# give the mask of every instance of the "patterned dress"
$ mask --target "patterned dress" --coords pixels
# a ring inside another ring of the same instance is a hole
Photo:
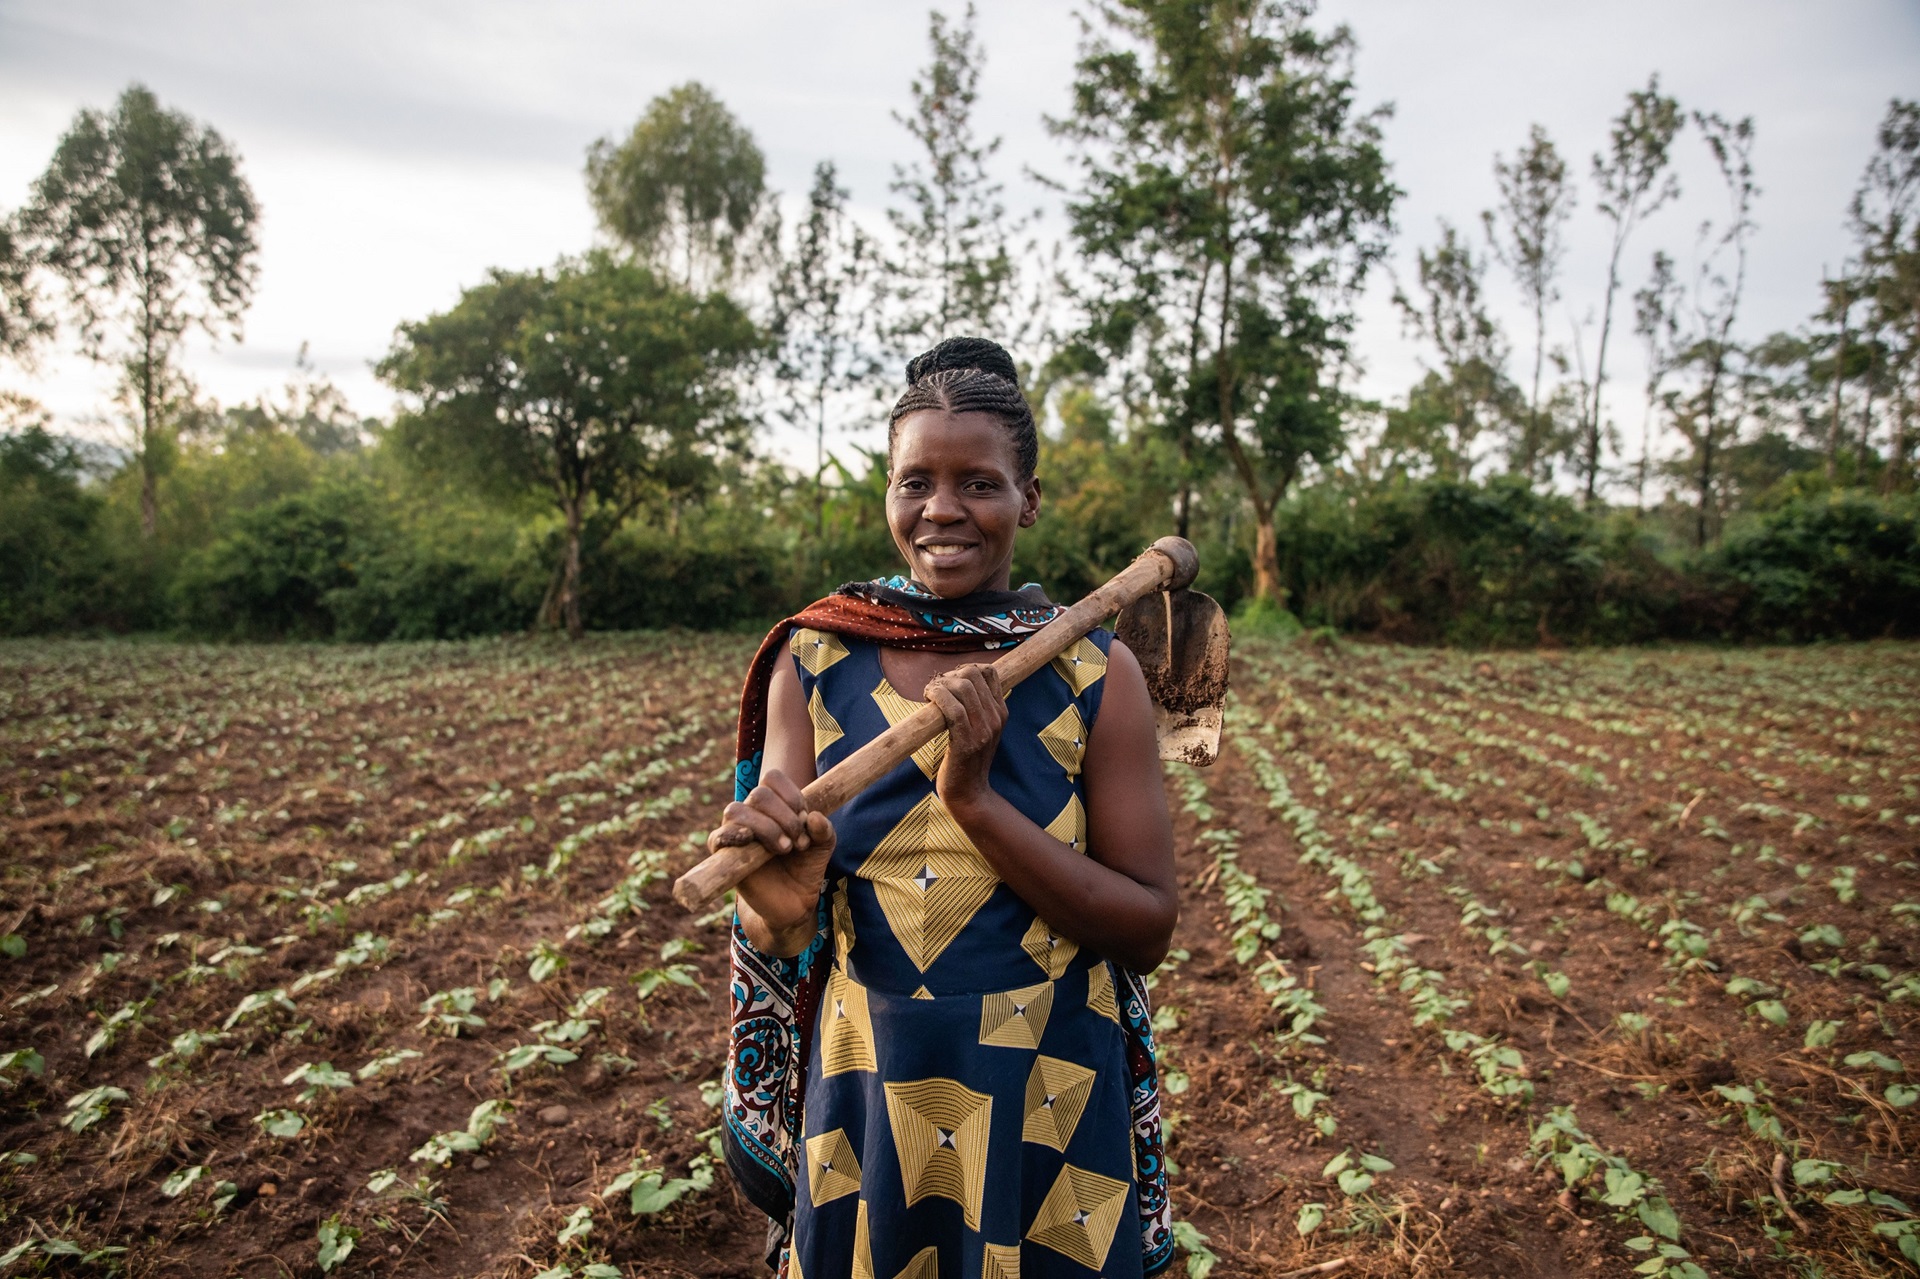
[[[827,875],[832,955],[810,1039],[787,1274],[793,1279],[998,1279],[1142,1275],[1143,1232],[1127,1044],[1121,1022],[1128,988],[1108,964],[1059,936],[1002,882],[943,807],[933,785],[947,742],[944,734],[834,815],[839,840]],[[1014,690],[990,780],[995,790],[1058,839],[1084,851],[1087,827],[1080,767],[1101,700],[1110,634],[1096,632]],[[818,766],[823,771],[918,707],[887,683],[876,644],[798,627],[788,637],[812,721]]]

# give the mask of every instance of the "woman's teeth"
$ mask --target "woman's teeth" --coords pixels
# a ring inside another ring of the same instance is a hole
[[[963,554],[971,548],[963,545],[942,544],[923,545],[922,552],[931,558],[951,558]]]

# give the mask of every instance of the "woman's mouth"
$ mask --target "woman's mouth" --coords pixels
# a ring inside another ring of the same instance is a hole
[[[936,563],[957,559],[973,549],[973,544],[943,542],[939,543],[921,543],[918,548],[922,555]]]

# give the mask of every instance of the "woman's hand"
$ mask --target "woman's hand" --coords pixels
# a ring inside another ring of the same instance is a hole
[[[768,768],[746,800],[731,802],[723,812],[723,826],[708,835],[709,851],[726,845],[718,842],[729,827],[743,828],[774,856],[737,885],[736,906],[749,940],[760,950],[782,956],[798,955],[813,938],[823,877],[837,838],[832,823],[824,813],[809,810],[799,785],[777,768]]]
[[[937,794],[950,810],[991,796],[990,771],[1009,712],[996,675],[991,665],[976,663],[961,666],[937,676],[926,685],[926,698],[939,706],[947,720],[949,742],[936,779]]]

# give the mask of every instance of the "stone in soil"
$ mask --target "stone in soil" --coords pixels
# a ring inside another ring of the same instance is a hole
[[[556,1104],[541,1109],[538,1113],[538,1120],[547,1126],[556,1127],[564,1126],[570,1120],[570,1110],[566,1105]]]

